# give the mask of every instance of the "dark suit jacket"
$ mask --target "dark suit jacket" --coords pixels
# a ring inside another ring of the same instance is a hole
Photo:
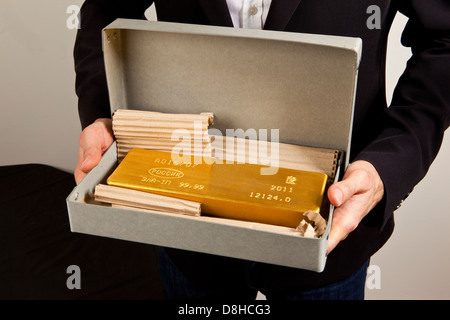
[[[450,2],[446,0],[409,0],[405,1],[385,0],[273,0],[264,29],[359,37],[363,39],[363,52],[358,81],[352,144],[351,160],[363,159],[371,162],[377,169],[384,183],[385,197],[373,211],[363,220],[358,228],[329,255],[326,270],[322,274],[264,265],[259,266],[261,272],[268,275],[266,281],[282,285],[300,284],[307,285],[316,285],[338,280],[352,273],[387,241],[393,229],[393,213],[413,188],[425,175],[440,147],[444,133],[450,122]],[[101,48],[101,28],[117,18],[142,18],[145,10],[154,2],[156,6],[158,20],[176,22],[226,26],[233,26],[225,0],[157,0],[153,1],[87,0],[81,9],[81,28],[78,33],[75,47],[76,91],[79,97],[79,113],[83,128],[99,117],[110,117],[110,113]],[[396,89],[391,106],[387,109],[385,95],[385,67],[387,40],[390,26],[398,10],[410,18],[402,37],[402,43],[411,48],[413,55]],[[380,9],[380,28],[371,29],[367,28],[367,21],[373,12],[367,12],[370,5],[377,5]]]

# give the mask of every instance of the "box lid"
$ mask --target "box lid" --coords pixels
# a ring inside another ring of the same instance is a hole
[[[214,112],[216,127],[225,135],[227,129],[279,129],[279,138],[281,142],[307,146],[340,149],[345,152],[347,165],[350,147],[357,74],[361,54],[362,40],[357,38],[245,29],[125,19],[118,19],[104,29],[104,56],[112,113],[119,108],[179,113]]]

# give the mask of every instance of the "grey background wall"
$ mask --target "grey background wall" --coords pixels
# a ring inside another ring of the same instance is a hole
[[[67,21],[73,12],[66,12],[70,5],[81,5],[83,1],[79,0],[16,1],[12,0],[1,0],[0,8],[0,165],[31,163],[43,163],[68,171],[73,171],[77,161],[78,139],[80,133],[74,88],[74,77],[72,53],[76,30],[67,27]],[[366,288],[367,299],[450,299],[450,260],[449,255],[450,234],[448,230],[450,223],[449,209],[450,205],[450,139],[447,133],[440,153],[426,177],[416,188],[414,192],[396,213],[396,229],[390,241],[373,257],[371,264],[377,267],[380,283],[378,288]],[[387,74],[388,101],[397,78],[401,73],[410,54],[409,50],[399,45],[400,33],[406,21],[405,16],[398,16],[391,33]],[[149,10],[148,15],[151,19],[155,18],[154,12]]]

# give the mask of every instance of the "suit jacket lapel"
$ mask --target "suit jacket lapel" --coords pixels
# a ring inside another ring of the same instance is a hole
[[[211,25],[224,26],[233,27],[233,23],[227,5],[226,0],[199,0],[200,3],[205,13],[208,18]]]
[[[264,29],[269,30],[277,30],[281,31],[285,29],[293,14],[297,8],[301,1],[302,0],[272,0],[272,1],[266,22],[265,23]]]

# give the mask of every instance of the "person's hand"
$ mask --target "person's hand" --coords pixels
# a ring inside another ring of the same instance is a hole
[[[370,212],[383,197],[384,193],[384,188],[383,183],[378,173],[371,163],[364,161],[356,161],[349,165],[342,180],[330,186],[328,190],[328,197],[330,201],[335,207],[331,228],[328,240],[328,254],[357,227],[362,219]]]
[[[102,119],[98,119],[93,123],[84,129],[80,136],[79,143],[79,156],[77,165],[74,172],[75,180],[77,184],[99,163],[103,154],[109,147],[113,143],[114,139],[112,131],[112,123],[111,119],[103,118]]]

